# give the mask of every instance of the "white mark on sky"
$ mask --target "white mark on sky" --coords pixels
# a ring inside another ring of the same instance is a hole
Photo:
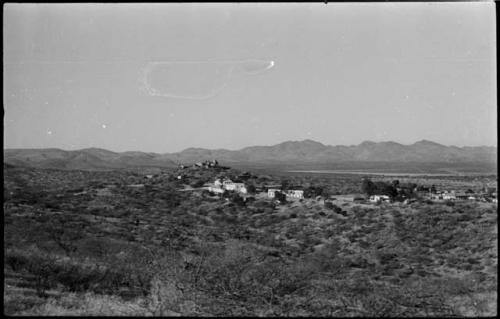
[[[52,135],[52,131],[48,130],[47,133],[48,135]]]
[[[210,98],[220,93],[228,84],[232,76],[237,73],[251,75],[260,74],[274,67],[275,62],[271,60],[240,60],[228,61],[172,61],[150,62],[142,69],[139,79],[141,90],[150,96],[156,96],[187,99],[205,99]]]
[[[104,129],[106,129],[107,125],[106,124],[102,124],[101,127]]]

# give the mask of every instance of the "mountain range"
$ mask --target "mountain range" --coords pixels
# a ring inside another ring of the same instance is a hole
[[[44,168],[73,169],[111,169],[135,167],[171,167],[181,164],[190,164],[210,159],[216,159],[220,162],[227,165],[238,164],[298,164],[302,163],[313,164],[323,164],[344,162],[365,163],[369,162],[402,163],[497,163],[497,147],[482,146],[474,147],[465,147],[447,146],[426,140],[419,141],[410,145],[405,145],[394,142],[377,142],[366,141],[357,145],[345,146],[339,145],[335,146],[327,145],[311,140],[289,141],[271,146],[252,146],[238,150],[189,148],[177,153],[167,153],[163,154],[140,152],[117,152],[96,148],[68,151],[53,148],[47,149],[4,149],[4,163],[16,166],[26,166]]]

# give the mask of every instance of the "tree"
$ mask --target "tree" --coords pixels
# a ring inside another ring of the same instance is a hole
[[[250,194],[255,194],[256,192],[256,187],[252,184],[251,184],[247,186],[247,192]]]
[[[282,183],[282,188],[283,190],[287,190],[288,188],[291,184],[291,182],[289,180],[285,179],[283,181],[282,179],[281,185]]]
[[[431,185],[430,190],[431,193],[435,194],[437,191],[436,187],[433,183],[433,185]]]
[[[328,197],[328,195],[326,191],[324,191],[323,187],[319,186],[309,186],[304,192],[304,197],[309,198],[314,198],[318,196]]]
[[[235,193],[230,196],[231,201],[239,206],[245,206],[245,202],[244,200],[239,194]]]
[[[284,193],[280,192],[275,192],[275,198],[281,202],[282,203],[286,203],[286,195]]]
[[[376,187],[374,183],[369,179],[365,178],[367,179],[363,179],[361,187],[361,192],[366,194],[369,196],[373,195],[376,191]]]
[[[381,182],[377,182],[376,185],[376,189],[377,193],[384,195],[390,196],[392,198],[396,197],[398,194],[398,193],[395,187],[387,183]]]

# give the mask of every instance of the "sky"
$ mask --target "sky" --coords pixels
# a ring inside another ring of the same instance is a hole
[[[4,73],[4,148],[58,148],[69,150],[96,147],[117,151],[176,152],[190,147],[236,149],[257,145],[273,145],[284,141],[311,139],[327,145],[356,145],[364,141],[393,141],[408,145],[425,138],[446,145],[467,146],[497,146],[497,128],[495,4],[486,2],[430,3],[316,3],[276,4],[268,3],[240,4],[236,3],[102,4],[6,4],[4,8],[3,43]]]

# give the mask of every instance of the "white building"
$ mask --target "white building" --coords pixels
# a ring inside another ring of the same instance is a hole
[[[245,194],[247,193],[247,189],[244,183],[236,183],[232,181],[229,179],[224,179],[221,183],[220,179],[217,179],[214,183],[214,187],[216,187],[224,189],[230,191],[234,191]]]
[[[273,198],[275,197],[275,193],[277,192],[281,192],[281,190],[279,189],[268,189],[268,196],[269,198]]]
[[[441,194],[431,194],[431,199],[434,200],[441,200],[443,199],[443,195]]]
[[[304,191],[302,190],[289,190],[288,192],[287,190],[286,196],[288,197],[302,199],[304,198],[303,193],[304,195]]]
[[[443,199],[446,200],[456,200],[456,198],[455,193],[444,193],[443,195]]]
[[[303,193],[305,192],[302,190],[289,190],[285,192],[284,192],[287,198],[295,198],[300,199],[304,198]],[[271,198],[275,198],[276,195],[274,194],[277,192],[282,192],[281,189],[274,189],[270,188],[272,189],[268,189],[268,197]]]
[[[385,195],[371,195],[369,199],[370,202],[386,202],[390,201],[390,200],[389,196]]]
[[[222,183],[220,180],[221,179],[216,179],[214,183],[214,185],[218,187],[222,187],[223,184]]]
[[[238,192],[245,194],[247,193],[247,189],[245,185],[243,184],[245,183],[234,183],[235,187],[235,190]]]
[[[225,190],[221,188],[216,186],[208,186],[207,190],[214,193],[218,194],[222,194],[224,191]]]

